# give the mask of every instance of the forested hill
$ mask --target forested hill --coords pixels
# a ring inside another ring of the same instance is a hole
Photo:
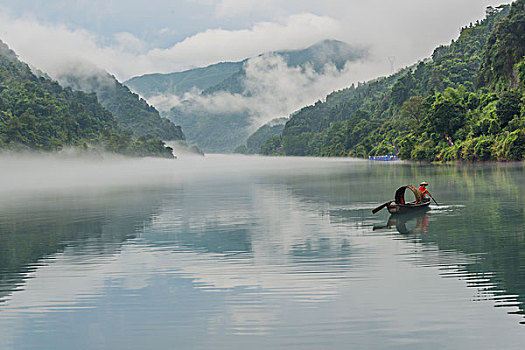
[[[524,0],[518,0],[510,6],[504,5],[497,8],[487,7],[486,18],[461,29],[460,37],[449,45],[436,48],[431,58],[403,70],[387,78],[383,78],[331,94],[325,102],[320,102],[296,112],[287,123],[281,136],[275,136],[267,140],[261,149],[266,154],[337,156],[365,156],[397,153],[404,159],[433,161],[460,160],[517,160],[525,158],[525,114],[524,100],[525,64],[523,58],[525,47]]]
[[[15,53],[0,41],[0,149],[56,151],[70,146],[84,150],[101,150],[136,156],[152,156],[173,157],[171,149],[166,147],[159,139],[144,137],[135,140],[131,134],[120,129],[114,116],[99,103],[95,94],[90,94],[61,87],[57,82],[44,77],[37,77],[26,64],[19,61]]]
[[[203,90],[220,83],[232,75],[240,71],[245,61],[238,62],[223,62],[204,67],[192,69],[180,72],[165,74],[155,73],[157,74],[147,74],[129,79],[123,83],[147,98],[158,95],[171,94],[181,96],[195,88],[201,90]]]
[[[179,140],[184,140],[184,136],[180,127],[175,125],[170,120],[161,117],[156,109],[136,94],[131,92],[128,87],[123,85],[114,77],[102,70],[93,67],[89,67],[85,64],[78,64],[66,69],[57,77],[61,85],[77,90],[96,94],[100,103],[115,116],[119,125],[123,130],[131,132],[135,137],[148,136],[152,136],[166,141]]]

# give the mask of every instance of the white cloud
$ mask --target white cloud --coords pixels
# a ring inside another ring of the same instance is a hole
[[[282,22],[265,22],[257,23],[250,28],[237,30],[211,29],[191,36],[167,49],[156,49],[145,51],[145,43],[131,33],[122,32],[112,35],[116,43],[104,43],[94,34],[82,29],[72,29],[63,25],[43,24],[31,17],[13,19],[6,15],[0,15],[0,28],[1,38],[25,61],[54,75],[59,71],[63,61],[69,61],[81,58],[107,70],[121,80],[137,75],[156,72],[167,73],[187,68],[228,60],[239,60],[268,51],[304,47],[326,38],[339,37],[342,31],[340,24],[331,18],[304,13],[290,16]]]
[[[147,47],[146,43],[141,40],[132,34],[128,32],[120,32],[113,35],[114,39],[117,41],[119,49],[123,51],[127,51],[141,53],[145,51]]]
[[[248,29],[235,30],[215,29],[210,29],[190,37],[168,49],[155,49],[148,53],[160,66],[165,66],[175,58],[180,61],[186,62],[198,66],[227,59],[232,60],[239,60],[262,53],[275,50],[302,48],[326,38],[336,38],[342,35],[343,29],[339,22],[329,17],[322,17],[307,13],[289,16],[285,21],[279,23],[273,22],[264,22],[258,23]]]
[[[306,105],[312,104],[333,91],[349,86],[352,82],[372,78],[370,70],[360,68],[373,66],[369,60],[366,64],[362,61],[349,62],[343,70],[339,72],[334,65],[326,65],[321,73],[315,72],[310,66],[303,70],[299,67],[289,67],[281,56],[272,55],[256,57],[249,60],[245,66],[246,76],[244,82],[244,90],[242,94],[234,94],[222,91],[209,95],[201,95],[199,91],[195,90],[182,96],[164,95],[151,97],[148,101],[161,110],[168,110],[174,106],[185,109],[189,112],[196,113],[203,111],[214,113],[245,113],[251,118],[251,131],[275,118],[286,116]],[[373,70],[377,72],[377,67]]]
[[[179,11],[173,10],[175,5],[167,0],[152,1],[144,10],[144,16],[137,15],[141,8],[138,4],[123,0],[114,0],[97,7],[97,12],[90,10],[92,2],[82,1],[66,8],[56,2],[28,1],[26,5],[16,2],[0,6],[0,39],[5,41],[27,62],[46,71],[55,70],[64,56],[68,59],[81,57],[109,71],[122,80],[137,75],[156,72],[166,73],[222,61],[243,59],[268,51],[301,48],[326,38],[343,40],[351,44],[365,44],[372,47],[377,59],[381,59],[388,71],[387,56],[397,56],[396,67],[405,66],[430,55],[434,47],[448,42],[457,36],[460,27],[483,16],[485,6],[499,4],[497,0],[445,0],[438,2],[427,0],[400,0],[396,2],[380,0],[360,1],[327,0],[323,2],[307,0],[293,0],[285,1],[269,0],[261,2],[253,0],[187,0],[178,4]],[[172,27],[173,15],[179,12],[185,15],[176,21],[178,27]],[[176,37],[178,33],[183,33],[176,44],[166,42]],[[111,17],[119,19],[112,25]],[[162,48],[154,45],[162,41]]]

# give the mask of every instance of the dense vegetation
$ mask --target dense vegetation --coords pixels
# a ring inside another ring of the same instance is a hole
[[[446,46],[435,48],[432,58],[405,69],[389,77],[352,87],[329,95],[326,100],[304,108],[295,114],[286,125],[281,136],[268,139],[261,149],[262,154],[336,156],[365,156],[397,153],[401,158],[430,161],[469,160],[525,160],[525,107],[524,103],[525,83],[525,0],[518,0],[510,6],[504,5],[497,8],[488,7],[486,19],[462,28],[459,39]]]
[[[241,145],[235,149],[235,153],[248,154],[255,154],[259,153],[260,149],[267,139],[275,136],[279,136],[282,132],[284,128],[287,118],[277,118],[259,128],[252,134],[248,138],[245,145]]]
[[[120,128],[132,134],[136,137],[155,137],[164,140],[184,140],[184,135],[180,127],[175,125],[169,120],[160,116],[159,112],[136,94],[131,92],[128,87],[123,85],[105,71],[94,68],[89,69],[90,73],[83,72],[84,67],[79,65],[62,74],[58,77],[59,81],[62,85],[73,89],[96,94],[100,104],[115,116]]]
[[[4,43],[0,42],[0,149],[57,151],[67,147],[75,147],[86,151],[97,149],[129,155],[173,157],[171,149],[165,147],[162,141],[149,137],[133,138],[131,133],[121,130],[114,116],[99,103],[95,94],[90,94],[61,87],[58,83],[45,77],[37,77],[26,64],[19,61],[14,53]]]

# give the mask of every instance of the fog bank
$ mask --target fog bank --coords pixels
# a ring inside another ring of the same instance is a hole
[[[322,169],[337,167],[357,160],[343,159],[299,158],[279,158],[252,156],[212,155],[193,157],[183,157],[173,160],[150,158],[129,158],[112,155],[104,155],[104,158],[84,157],[65,157],[57,155],[33,154],[16,155],[15,154],[0,154],[0,196],[3,201],[15,196],[22,195],[26,196],[48,191],[92,191],[141,186],[166,186],[179,185],[185,182],[207,180],[218,181],[226,178],[235,181],[236,178],[266,174],[284,175],[324,171]]]

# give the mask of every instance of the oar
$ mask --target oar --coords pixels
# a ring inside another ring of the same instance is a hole
[[[374,214],[381,210],[392,202],[394,201],[391,201],[393,200],[389,201],[372,210],[373,215]]]
[[[427,189],[427,192],[430,196],[437,206],[439,206],[439,205],[434,198],[430,193],[430,191],[429,193]]]

